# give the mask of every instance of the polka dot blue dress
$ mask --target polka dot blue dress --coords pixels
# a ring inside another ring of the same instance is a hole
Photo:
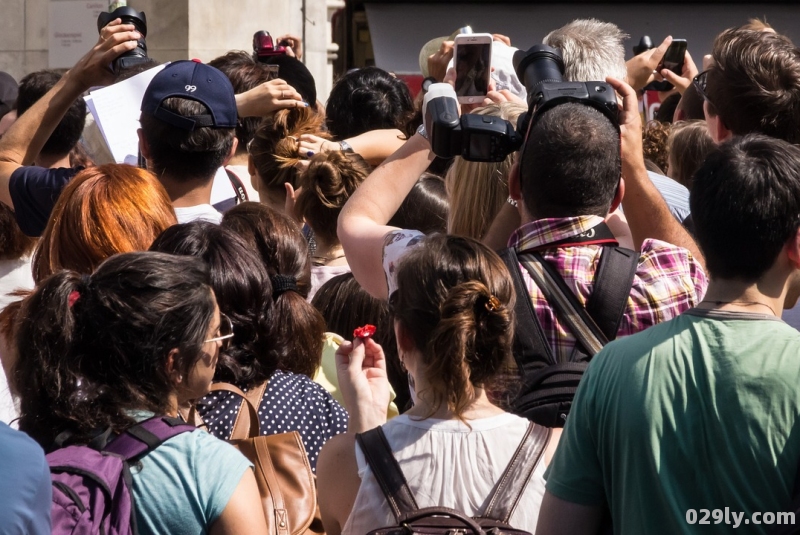
[[[318,455],[324,443],[335,435],[346,432],[348,423],[348,415],[344,408],[321,386],[304,375],[290,373],[278,370],[269,379],[268,385],[258,410],[261,435],[271,435],[295,431],[299,432],[308,455],[311,467],[315,472]],[[209,433],[227,441],[231,435],[242,398],[231,392],[216,391],[210,393],[200,400],[197,406],[198,412],[207,425]]]

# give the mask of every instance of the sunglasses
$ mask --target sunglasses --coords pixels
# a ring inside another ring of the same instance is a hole
[[[218,336],[212,338],[204,341],[204,343],[221,342],[221,350],[227,350],[234,335],[232,321],[225,315],[220,313],[220,325],[218,329]]]
[[[707,86],[707,81],[708,69],[695,76],[693,80],[693,84],[703,99],[711,103],[706,92]]]

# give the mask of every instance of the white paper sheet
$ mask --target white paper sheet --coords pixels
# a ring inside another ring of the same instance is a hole
[[[154,76],[167,65],[161,65],[134,76],[129,79],[110,86],[93,91],[85,100],[116,162],[136,164],[138,157],[138,139],[137,130],[140,126],[139,121],[141,103],[145,90]]]

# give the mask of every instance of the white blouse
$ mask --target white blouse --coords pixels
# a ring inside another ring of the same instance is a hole
[[[471,430],[462,421],[433,419],[415,420],[406,415],[397,416],[382,427],[419,507],[442,506],[453,508],[470,516],[479,516],[485,508],[486,500],[499,480],[521,441],[529,424],[527,420],[512,414],[506,413],[497,416],[469,421]],[[356,456],[361,483],[351,514],[341,532],[346,535],[363,535],[376,528],[397,525],[392,512],[357,443]],[[511,526],[534,533],[545,488],[544,474],[546,467],[543,455],[510,521]]]

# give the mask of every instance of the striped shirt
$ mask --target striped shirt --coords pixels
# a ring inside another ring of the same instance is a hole
[[[689,192],[686,187],[669,177],[648,171],[648,176],[665,201],[674,217],[681,223],[690,215]]]
[[[707,280],[703,269],[687,250],[658,240],[650,239],[644,241],[629,298],[618,332],[618,337],[630,335],[675,317],[700,302],[706,290]],[[601,245],[584,245],[547,248],[546,245],[577,236],[603,222],[599,216],[583,216],[574,218],[543,219],[529,223],[516,230],[508,244],[519,252],[536,249],[556,268],[581,303],[585,305],[593,289],[595,272],[602,250]],[[576,339],[551,307],[524,267],[519,267],[535,312],[556,358],[568,358],[575,346]],[[396,266],[402,257],[422,240],[423,235],[417,231],[402,230],[388,234],[384,245],[383,262],[390,294],[396,289]]]

